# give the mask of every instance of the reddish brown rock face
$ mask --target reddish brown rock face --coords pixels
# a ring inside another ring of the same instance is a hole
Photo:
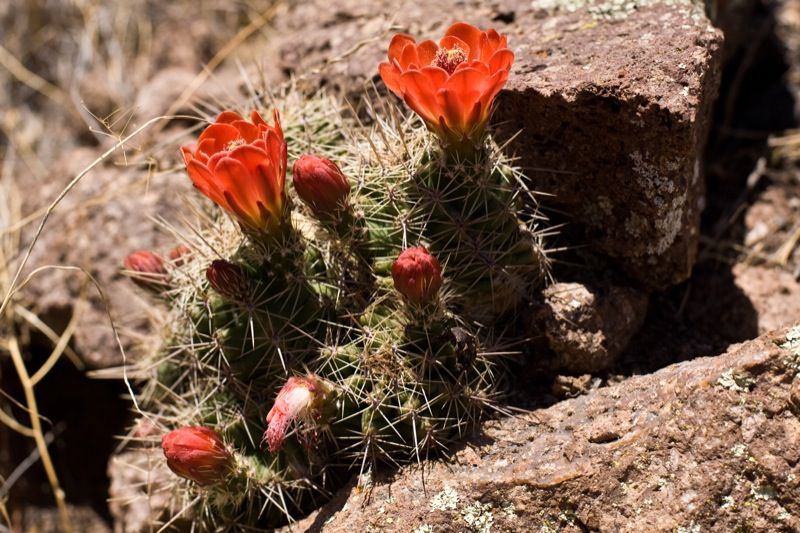
[[[346,490],[319,512],[299,524],[298,530],[334,532],[369,531],[490,531],[480,527],[491,523],[491,531],[795,531],[800,525],[800,424],[798,420],[800,341],[800,325],[732,348],[727,354],[674,365],[648,376],[637,377],[527,415],[488,424],[483,435],[457,453],[451,463],[437,462],[426,466],[424,481],[418,468],[402,469],[390,482],[376,481],[367,500],[363,489]]]
[[[540,31],[518,45],[518,66],[499,102],[495,118],[502,140],[520,132],[512,147],[519,155],[534,189],[545,191],[583,227],[585,239],[599,251],[613,258],[621,270],[649,288],[664,288],[687,279],[695,262],[704,189],[702,158],[712,108],[719,82],[722,34],[687,6],[651,5],[612,23],[599,21],[589,26],[587,13],[564,13],[545,20],[550,32]]]
[[[304,3],[286,13],[278,26],[288,29],[280,52],[286,68],[299,74],[311,66],[349,51],[347,58],[325,69],[323,75],[303,78],[313,84],[322,82],[352,95],[361,92],[365,81],[375,77],[375,67],[386,51],[381,46],[352,47],[373,35],[378,43],[390,24],[421,38],[437,34],[452,21],[453,13],[481,27],[494,27],[507,35],[516,58],[506,89],[498,96],[494,120],[501,141],[519,133],[510,148],[518,154],[534,189],[554,194],[547,200],[566,212],[573,226],[582,228],[579,238],[616,262],[620,269],[647,288],[664,288],[687,279],[695,262],[704,190],[702,159],[712,106],[717,94],[722,57],[722,32],[714,28],[699,5],[683,2],[642,1],[625,5],[539,0],[533,3],[511,0],[489,6],[478,2],[439,2],[422,6],[412,1],[363,3],[350,0],[335,0],[321,9],[317,2]],[[726,28],[733,28],[746,10],[727,11],[720,18]],[[304,37],[300,43],[292,34],[302,28]]]

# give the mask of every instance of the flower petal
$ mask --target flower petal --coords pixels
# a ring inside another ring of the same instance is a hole
[[[232,208],[240,215],[244,214],[249,219],[253,221],[257,220],[259,212],[257,205],[260,195],[253,176],[249,174],[246,167],[239,161],[231,157],[224,157],[217,164],[214,172],[226,199]]]
[[[417,51],[417,47],[415,43],[408,43],[402,50],[399,57],[397,59],[399,63],[403,69],[408,69],[412,65],[419,65],[419,57]]]
[[[437,74],[432,74],[430,70],[442,70],[433,68],[426,68],[425,72],[417,70],[407,71],[401,75],[401,82],[403,86],[403,95],[410,107],[422,117],[427,122],[436,121],[439,114],[439,107],[436,99],[437,87],[434,82],[438,81]]]
[[[251,113],[251,121],[257,126],[268,126],[268,125],[258,111],[254,110]]]
[[[483,32],[474,26],[463,22],[452,24],[445,33],[445,38],[450,36],[458,38],[466,44],[468,49],[464,50],[469,53],[468,59],[471,60],[478,58],[480,53],[480,37]]]
[[[215,121],[215,123],[230,124],[234,122],[243,120],[243,117],[239,113],[232,111],[222,111],[218,116]]]
[[[399,97],[402,97],[402,89],[400,79],[401,71],[395,65],[388,63],[381,63],[379,66],[379,73],[386,87]]]
[[[214,123],[204,130],[198,139],[198,144],[202,145],[204,140],[213,139],[213,149],[203,149],[203,153],[211,154],[219,151],[226,150],[229,144],[240,137],[239,131],[233,126],[227,123]],[[207,144],[205,146],[211,146]]]
[[[430,65],[433,61],[438,51],[438,46],[433,40],[426,40],[418,44],[417,49],[420,67]]]
[[[493,73],[499,70],[504,70],[509,71],[514,61],[514,54],[509,48],[503,48],[496,51],[491,57],[488,62],[489,70]]]
[[[213,155],[216,151],[216,142],[214,138],[208,138],[198,142],[196,151],[195,152],[195,157],[204,161],[208,161],[208,153]]]
[[[233,126],[237,129],[239,133],[241,138],[247,143],[251,143],[259,136],[259,132],[260,128],[256,125],[244,120],[240,120],[232,123]]]
[[[187,165],[187,172],[195,187],[203,194],[225,209],[227,204],[224,197],[223,193],[217,185],[216,180],[214,176],[205,165],[196,160],[191,160]]]
[[[391,61],[399,58],[401,53],[407,44],[411,43],[415,43],[415,39],[407,34],[401,33],[394,35],[389,45],[388,56]]]
[[[459,38],[454,36],[445,36],[440,42],[440,48],[450,50],[456,48],[458,48],[464,51],[466,55],[468,60],[470,59],[470,45],[466,42]]]

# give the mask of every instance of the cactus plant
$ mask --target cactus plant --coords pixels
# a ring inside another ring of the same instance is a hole
[[[271,101],[283,114],[270,126],[255,112],[250,121],[229,110],[222,112],[193,145],[182,149],[187,168],[197,188],[228,214],[214,210],[164,267],[162,297],[167,311],[158,348],[142,362],[141,415],[162,429],[201,444],[199,474],[193,456],[165,437],[164,450],[175,472],[170,510],[208,529],[273,527],[316,506],[353,472],[364,474],[379,464],[397,465],[426,458],[466,435],[487,411],[497,407],[504,368],[496,352],[513,341],[509,327],[514,314],[546,276],[547,265],[536,215],[521,198],[530,194],[508,156],[485,133],[493,98],[506,79],[513,56],[500,35],[457,23],[438,45],[400,36],[390,44],[390,63],[380,69],[388,87],[403,98],[422,119],[395,110],[366,126],[341,111],[334,99],[323,94],[301,97],[290,91]],[[426,82],[407,60],[410,52],[430,55]],[[439,104],[422,89],[434,82],[445,84]],[[284,186],[288,162],[294,162],[295,193]]]

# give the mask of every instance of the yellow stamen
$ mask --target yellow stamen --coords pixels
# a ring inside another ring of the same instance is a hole
[[[229,151],[231,151],[240,146],[245,144],[245,143],[244,139],[240,138],[238,138],[228,143],[227,147],[225,148]]]

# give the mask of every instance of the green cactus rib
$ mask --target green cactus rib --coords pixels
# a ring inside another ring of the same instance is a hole
[[[280,236],[266,243],[247,240],[235,224],[216,213],[186,238],[193,250],[190,260],[173,268],[159,343],[140,365],[142,414],[164,431],[187,425],[206,425],[219,432],[233,455],[235,465],[224,481],[205,489],[174,476],[163,489],[171,497],[164,519],[171,527],[213,531],[265,529],[278,526],[317,507],[354,473],[365,475],[377,466],[417,462],[450,448],[453,442],[466,437],[485,413],[498,407],[504,373],[499,347],[515,342],[506,323],[548,273],[537,212],[533,212],[521,175],[501,149],[490,143],[462,159],[444,154],[419,120],[391,111],[392,123],[379,117],[366,127],[342,112],[339,102],[323,94],[303,98],[290,91],[270,103],[280,108],[291,159],[309,152],[335,160],[353,183],[349,211],[337,220],[317,221],[300,202],[289,200],[291,216]],[[280,451],[272,455],[262,444],[267,414],[279,389],[291,375],[310,373],[329,384],[331,392],[312,420],[294,421]],[[443,264],[444,287],[435,301],[419,306],[404,301],[392,286],[391,264],[404,248],[425,245]],[[246,294],[234,297],[218,294],[207,282],[204,271],[215,258],[238,264],[247,275]]]

